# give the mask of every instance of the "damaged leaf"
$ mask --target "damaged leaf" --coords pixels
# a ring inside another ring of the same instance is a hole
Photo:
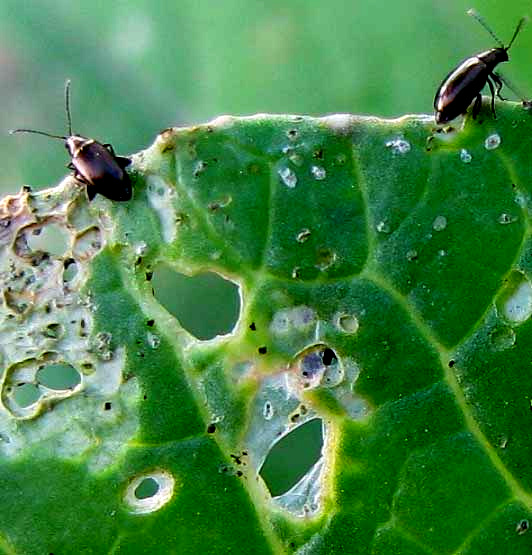
[[[132,156],[133,200],[116,204],[102,197],[89,203],[83,186],[70,177],[54,188],[33,194],[28,188],[0,202],[1,359],[0,468],[2,517],[0,547],[5,553],[283,553],[330,554],[529,553],[532,549],[530,489],[532,485],[530,415],[532,385],[528,352],[532,339],[532,243],[530,239],[532,119],[527,108],[506,102],[497,107],[497,121],[488,113],[436,134],[432,118],[417,115],[391,120],[340,115],[320,118],[289,116],[223,117],[198,127],[164,130],[149,149]],[[167,285],[167,272],[179,274],[179,285]],[[188,282],[212,274],[197,291]],[[305,463],[291,464],[301,450]]]

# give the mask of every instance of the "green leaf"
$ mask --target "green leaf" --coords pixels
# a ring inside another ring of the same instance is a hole
[[[438,133],[426,115],[390,120],[341,115],[318,118],[287,116],[224,117],[197,127],[165,130],[150,148],[132,157],[133,200],[116,204],[100,196],[89,204],[82,185],[69,177],[55,189],[6,197],[0,206],[2,359],[0,434],[1,523],[0,548],[6,553],[324,553],[425,555],[432,554],[528,554],[532,551],[531,441],[527,422],[531,419],[532,251],[530,236],[532,119],[527,107],[506,102],[497,106],[497,120],[488,112]],[[233,286],[218,282],[213,272],[237,285],[241,309]]]

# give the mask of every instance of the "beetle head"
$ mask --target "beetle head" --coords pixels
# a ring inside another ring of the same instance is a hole
[[[509,59],[508,55],[507,48],[503,47],[496,47],[498,48],[493,48],[484,52],[477,54],[477,58],[483,61],[485,64],[494,66],[502,62],[507,62]]]
[[[71,157],[74,158],[78,156],[81,150],[87,143],[89,141],[94,142],[82,136],[73,135],[66,138],[65,143],[65,147],[68,151]]]

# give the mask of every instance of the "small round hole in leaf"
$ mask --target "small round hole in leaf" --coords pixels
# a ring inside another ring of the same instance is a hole
[[[159,488],[159,484],[154,478],[148,477],[149,478],[144,478],[136,488],[134,494],[137,499],[144,499],[152,497],[157,494]]]

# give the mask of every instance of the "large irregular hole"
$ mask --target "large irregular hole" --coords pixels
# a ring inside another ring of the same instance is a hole
[[[30,232],[26,233],[28,247],[33,251],[42,251],[58,257],[63,256],[68,247],[68,239],[66,231],[62,226],[55,224],[48,224],[42,227],[35,228]]]
[[[74,389],[80,382],[80,376],[77,370],[71,365],[64,363],[57,363],[55,364],[50,364],[38,370],[37,375],[37,379],[40,384],[50,389],[57,390],[61,390]]]
[[[322,421],[318,419],[313,419],[295,429],[286,435],[273,446],[266,458],[260,472],[261,476],[273,497],[281,495],[288,491],[300,481],[320,459],[323,443]]]
[[[211,339],[218,335],[224,335],[230,333],[236,325],[240,311],[240,299],[238,286],[214,273],[210,272],[189,277],[175,271],[166,265],[160,265],[155,268],[152,281],[155,297],[162,306],[178,319],[180,323],[186,330],[199,339],[204,340]]]

